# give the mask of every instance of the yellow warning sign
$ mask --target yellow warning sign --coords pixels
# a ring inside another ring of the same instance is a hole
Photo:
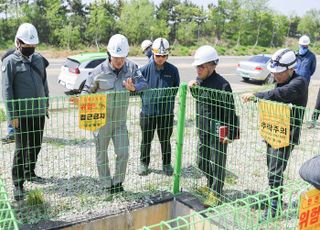
[[[79,105],[79,128],[87,130],[94,131],[100,128],[106,124],[107,106],[107,95],[99,94],[95,94],[93,95],[81,95],[80,97],[78,107]]]
[[[259,101],[259,132],[262,137],[275,149],[288,146],[290,141],[290,109],[289,105],[281,104],[268,101]]]
[[[312,189],[307,192],[300,195],[300,201],[299,222],[299,230],[313,230],[320,229],[320,190],[316,189]]]

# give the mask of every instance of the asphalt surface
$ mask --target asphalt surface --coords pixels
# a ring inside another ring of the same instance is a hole
[[[217,67],[217,72],[226,78],[230,83],[234,91],[242,91],[251,90],[260,86],[260,82],[252,82],[248,83],[243,81],[241,77],[236,74],[236,66],[241,60],[245,60],[249,57],[242,56],[240,57],[234,56],[221,56],[219,64]],[[65,91],[68,91],[56,82],[60,71],[60,69],[66,59],[49,59],[50,64],[48,68],[48,81],[50,93],[51,96],[63,96]],[[169,57],[168,62],[176,65],[179,70],[181,82],[187,82],[196,78],[196,73],[195,69],[191,64],[193,61],[193,57]],[[317,56],[318,62],[316,73],[313,75],[311,84],[315,83],[318,84],[320,83],[320,56]],[[135,62],[139,65],[143,65],[147,63],[147,57],[132,57],[128,59],[130,59]]]

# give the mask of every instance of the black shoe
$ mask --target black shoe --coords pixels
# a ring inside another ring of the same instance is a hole
[[[111,194],[114,194],[119,193],[124,191],[124,189],[122,185],[122,183],[119,183],[115,185],[112,185],[111,190]]]
[[[271,207],[266,207],[266,208],[263,215],[261,217],[259,221],[260,223],[263,222],[269,221],[277,218],[281,216],[282,206],[282,202],[281,205],[279,205],[274,202],[272,202],[271,205]]]
[[[169,164],[164,166],[163,167],[163,173],[168,176],[172,176],[173,175],[173,171],[174,171],[171,165]]]
[[[146,164],[141,163],[139,167],[138,175],[143,176],[145,176],[149,174],[149,171],[148,166],[144,165]]]
[[[259,222],[265,222],[272,219],[276,218],[276,214],[277,214],[275,209],[271,208],[266,208],[262,216],[261,215],[261,220],[260,218]]]
[[[7,136],[1,139],[1,140],[3,144],[7,144],[15,142],[15,139],[14,134],[8,134]]]
[[[25,191],[24,191],[23,187],[14,187],[13,192],[14,199],[17,201],[19,201],[23,200],[25,195]]]
[[[31,175],[33,176],[25,176],[25,180],[26,180],[33,183],[44,184],[46,183],[46,179],[36,175]]]

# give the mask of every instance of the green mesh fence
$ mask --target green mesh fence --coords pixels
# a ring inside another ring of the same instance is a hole
[[[0,180],[0,229],[18,229],[17,221],[16,220],[12,209],[9,201],[8,196],[5,190],[2,180]]]
[[[79,106],[77,97],[58,97],[50,98],[49,107],[49,119],[46,117],[43,135],[43,142],[37,160],[28,159],[28,163],[13,161],[15,148],[15,143],[1,145],[1,158],[0,173],[10,195],[10,199],[15,205],[18,219],[20,223],[25,224],[37,223],[41,220],[48,220],[64,222],[80,221],[89,217],[114,214],[137,207],[142,207],[152,203],[154,198],[170,196],[173,185],[173,179],[170,172],[164,170],[174,166],[176,146],[173,141],[176,136],[176,120],[173,112],[178,88],[170,88],[163,90],[151,90],[143,93],[152,99],[146,102],[149,115],[144,117],[145,127],[145,137],[151,142],[151,135],[155,135],[151,143],[142,143],[141,118],[141,95],[131,95],[125,92],[107,94],[106,128],[96,132],[85,130],[79,128]],[[150,147],[149,165],[147,175],[139,176],[142,145]],[[33,131],[31,125],[26,123],[25,130],[17,133],[20,137],[29,133],[28,141],[42,136],[36,127]],[[16,190],[12,183],[19,185],[23,183],[23,199],[15,201]],[[39,144],[33,148],[25,145],[17,149],[26,154],[38,149]],[[171,146],[161,146],[158,135],[163,135],[164,140],[167,144],[171,136]],[[34,173],[45,180],[39,181],[32,173],[28,173],[27,167],[35,167]],[[6,135],[7,123],[3,121],[1,131],[1,137]],[[16,177],[12,179],[12,165],[17,168]],[[123,180],[124,192],[120,193],[121,189],[119,184]],[[160,149],[165,147],[163,155]],[[37,119],[31,118],[31,123]],[[40,125],[39,119],[35,125]],[[111,181],[115,186],[111,188]],[[169,103],[171,107],[167,112]],[[20,101],[16,105],[24,102]],[[100,134],[100,139],[96,138]],[[165,156],[167,161],[163,161]],[[26,168],[22,168],[25,164]]]
[[[40,144],[35,143],[35,148],[23,145],[17,148],[26,153],[27,162],[14,161],[15,143],[1,145],[1,159],[0,172],[6,186],[10,199],[15,205],[18,221],[23,224],[32,224],[44,220],[66,222],[79,221],[92,217],[113,214],[152,204],[154,199],[171,196],[175,183],[175,191],[187,191],[197,196],[209,206],[235,202],[238,199],[254,196],[269,189],[267,178],[267,161],[266,144],[258,132],[259,116],[257,103],[242,104],[239,94],[232,94],[201,88],[191,94],[189,90],[185,96],[182,92],[181,98],[186,96],[183,130],[179,130],[179,139],[177,136],[178,110],[184,103],[180,104],[177,95],[178,88],[146,90],[142,95],[134,95],[124,92],[107,94],[107,107],[106,111],[107,127],[97,132],[79,129],[79,106],[77,97],[54,97],[49,100],[49,118],[45,120],[41,149],[37,158],[32,158],[31,151],[39,150]],[[295,146],[283,176],[284,185],[299,179],[298,170],[302,163],[316,154],[319,148],[319,129],[307,129],[307,122],[311,117],[311,111],[306,109],[301,131],[300,145]],[[216,148],[217,162],[221,161],[220,155],[224,156],[223,163],[214,163],[211,157],[199,155],[199,133],[205,136],[203,146],[212,150],[212,144],[221,145],[220,138],[225,129],[218,130],[226,125],[232,133],[229,139],[235,139],[223,152]],[[33,119],[25,122],[25,129],[16,134],[26,137],[27,141],[42,140],[39,130],[43,118]],[[46,116],[46,111],[34,107],[47,100],[41,100],[36,103],[21,99],[14,107],[19,113],[19,108],[27,108],[23,103],[34,106],[28,107],[27,114]],[[182,141],[181,171],[177,167],[175,174],[171,177],[176,158],[177,140]],[[224,185],[218,194],[212,187],[207,187],[211,174],[211,170],[217,170],[215,180]],[[216,117],[199,113],[199,102],[210,111],[216,111]],[[11,182],[20,186],[23,181],[22,199],[15,202],[17,192]],[[1,137],[6,135],[7,124],[4,120],[1,124]],[[34,167],[36,175],[44,178],[44,180],[24,171]],[[16,176],[12,178],[12,165],[17,166]],[[219,199],[209,196],[210,192],[215,192]],[[88,117],[93,119],[102,115],[93,114]],[[240,131],[240,139],[237,139],[237,127]],[[199,159],[203,161],[199,170]],[[140,104],[143,98],[145,107]]]
[[[221,202],[228,202],[264,191],[270,188],[268,182],[267,155],[267,147],[266,143],[259,133],[259,112],[258,103],[254,102],[244,104],[241,99],[241,95],[235,94],[231,94],[203,88],[198,88],[198,98],[187,94],[186,116],[185,120],[183,158],[181,174],[181,185],[182,189],[193,193],[202,197],[205,203],[206,199],[203,195],[207,193],[208,178],[210,174],[215,176],[215,181],[220,182],[220,190],[224,181],[223,191],[220,198]],[[319,144],[320,134],[318,129],[308,129],[308,121],[311,120],[312,110],[305,109],[303,119],[291,119],[291,123],[293,127],[298,127],[297,121],[301,122],[301,128],[300,145],[295,145],[288,160],[284,159],[279,155],[274,158],[288,164],[281,179],[277,177],[282,185],[294,180],[300,179],[298,171],[302,163],[319,153]],[[219,140],[219,129],[211,126],[213,122],[219,126],[226,124],[233,129],[238,123],[240,130],[240,139],[236,139],[224,149]],[[213,168],[212,172],[199,163],[199,158]],[[196,111],[199,104],[207,109],[207,113],[200,113]],[[224,120],[226,117],[218,118],[224,109],[224,113],[229,113],[229,120]],[[304,109],[292,106],[291,114],[293,110],[297,114]],[[201,141],[203,145],[199,147],[200,138],[199,134],[208,138]],[[230,109],[233,105],[237,116],[233,116]],[[197,124],[197,119],[203,122],[207,122],[207,125]],[[218,189],[214,189],[214,183],[210,190],[217,193]],[[202,148],[202,154],[199,154],[199,148]],[[235,117],[240,118],[237,124]],[[208,153],[212,155],[204,157]],[[293,144],[291,140],[289,144]]]
[[[306,190],[307,186],[305,183],[298,182],[289,184],[280,188],[284,190],[283,195],[283,200],[284,202],[281,211],[278,212],[276,218],[268,220],[262,218],[266,206],[270,204],[272,198],[269,194],[277,190],[269,190],[228,203],[218,206],[209,208],[198,212],[192,212],[191,214],[162,222],[151,226],[146,226],[140,229],[146,230],[159,229],[196,229],[274,229],[296,229],[299,224],[298,214],[299,216],[299,195]]]

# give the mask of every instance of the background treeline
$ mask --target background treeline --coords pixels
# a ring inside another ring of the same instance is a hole
[[[96,0],[88,4],[80,0],[0,0],[0,33],[1,37],[0,48],[5,49],[12,46],[14,37],[19,24],[23,22],[29,22],[35,25],[38,30],[41,43],[52,47],[71,50],[92,47],[98,50],[105,48],[110,36],[116,33],[122,33],[127,36],[131,45],[135,46],[137,53],[140,42],[146,39],[154,39],[160,36],[168,38],[178,54],[188,54],[192,48],[205,43],[209,43],[218,47],[220,53],[228,53],[229,49],[233,50],[247,52],[247,47],[263,52],[265,47],[275,47],[295,45],[298,37],[303,34],[309,35],[312,41],[313,49],[319,51],[320,25],[320,10],[313,9],[307,12],[301,17],[295,15],[285,16],[269,8],[269,0],[220,0],[205,7],[200,7],[187,0],[163,0],[158,6],[149,0],[118,0],[114,1]]]

